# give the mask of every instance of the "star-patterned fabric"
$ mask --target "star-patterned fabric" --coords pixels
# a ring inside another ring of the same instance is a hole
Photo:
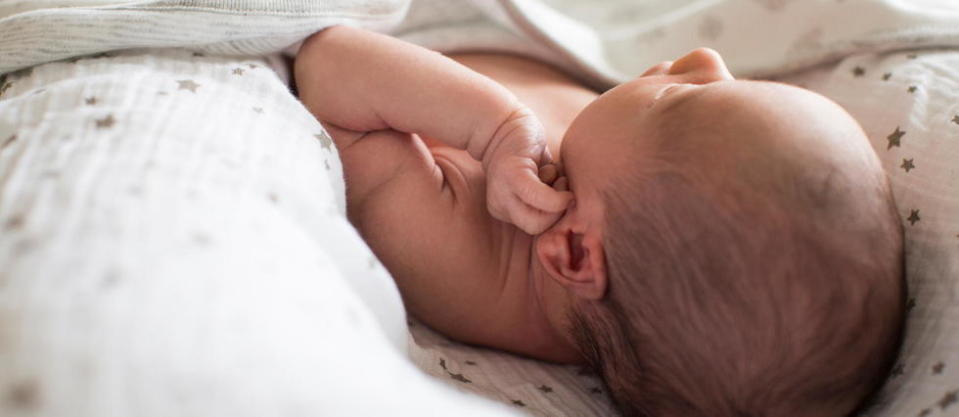
[[[320,191],[342,197],[341,183],[323,173],[340,171],[332,141],[265,73],[262,60],[220,59],[216,54],[275,51],[317,29],[317,1],[285,1],[305,8],[250,21],[270,1],[207,1],[226,13],[196,13],[179,22],[173,16],[195,0],[162,2],[160,33],[142,33],[142,18],[119,12],[109,16],[142,36],[117,39],[106,19],[93,28],[81,20],[70,23],[106,37],[76,38],[66,35],[68,24],[48,33],[28,24],[37,12],[0,22],[0,42],[12,39],[63,40],[59,49],[8,44],[0,55],[0,64],[23,69],[0,77],[0,266],[0,300],[0,316],[0,370],[0,414],[106,416],[91,404],[64,401],[71,387],[84,386],[95,398],[143,415],[268,415],[271,411],[249,402],[267,392],[251,378],[247,370],[285,388],[290,402],[323,397],[264,369],[316,369],[317,362],[277,362],[281,356],[237,358],[270,338],[230,338],[213,325],[240,326],[248,337],[266,329],[290,329],[278,316],[250,317],[237,300],[284,309],[328,306],[337,298],[264,300],[273,284],[289,285],[289,270],[315,268],[311,278],[332,274],[330,264],[302,266],[284,245],[330,242],[326,226],[334,206],[342,215],[342,203],[304,197]],[[908,10],[892,0],[720,0],[703,7],[686,7],[697,0],[603,1],[545,0],[567,17],[544,10],[532,21],[522,8],[539,2],[418,0],[396,35],[441,50],[468,46],[530,55],[562,67],[596,86],[637,75],[650,63],[674,58],[696,46],[712,46],[725,55],[738,76],[798,69],[860,49],[890,50],[956,44],[957,5],[950,0],[912,0]],[[837,64],[784,79],[824,93],[846,107],[863,125],[892,180],[907,236],[910,317],[905,348],[869,417],[959,416],[959,338],[957,198],[955,163],[957,155],[959,52],[918,49],[912,52],[854,55]],[[512,411],[549,416],[613,415],[603,386],[585,370],[552,366],[451,342],[413,323],[410,350],[418,365],[449,385],[496,399]],[[416,385],[416,377],[389,386],[393,371],[357,372],[355,366],[336,381],[363,406],[392,397],[377,388]],[[313,360],[308,348],[331,349],[303,331],[264,351]],[[375,258],[358,256],[339,241],[327,248],[331,259],[357,261],[341,273],[352,278],[380,268]],[[162,44],[190,47],[199,51],[104,52],[116,48]],[[372,26],[391,27],[403,2],[387,2]],[[0,14],[21,12],[53,3],[0,0]],[[182,325],[180,345],[156,339],[157,330],[170,323]],[[371,367],[379,355],[356,360],[357,350],[340,352],[339,361]],[[867,13],[892,21],[885,34],[869,32]],[[459,396],[463,408],[445,415],[466,415],[487,406]],[[269,286],[249,279],[266,264],[275,278]],[[211,204],[209,190],[230,190],[231,204]],[[449,404],[447,394],[421,401],[433,412]],[[231,27],[246,22],[244,34],[257,33],[258,38],[230,39]],[[132,375],[147,364],[164,364],[161,375]],[[68,301],[54,306],[27,290],[47,285],[46,299]],[[350,285],[378,288],[383,280],[350,279]],[[356,301],[360,322],[398,320],[367,315]],[[55,352],[40,336],[59,338]],[[29,70],[29,64],[71,58]],[[111,40],[79,47],[71,41]],[[11,363],[12,351],[31,359]],[[53,252],[74,255],[53,263]],[[51,11],[57,15],[76,13],[77,8]],[[108,0],[73,0],[88,6]],[[56,370],[78,368],[69,378]],[[218,291],[239,286],[244,294]],[[764,25],[740,25],[744,19]]]
[[[389,415],[400,409],[417,415],[516,416],[513,407],[456,392],[424,374],[408,361],[405,314],[395,285],[345,218],[340,161],[328,135],[261,59],[227,58],[174,50],[139,50],[43,65],[4,77],[0,106],[0,416],[87,417],[229,417]]]
[[[507,404],[529,415],[538,417],[613,416],[617,414],[600,378],[590,370],[579,366],[562,366],[522,358],[495,350],[472,347],[451,341],[419,322],[411,319],[409,323],[411,355],[414,362],[428,373],[460,391],[478,394]]]
[[[959,49],[940,49],[896,53],[855,55],[845,59],[833,68],[808,71],[782,80],[820,92],[836,101],[850,112],[865,129],[890,179],[905,231],[907,279],[909,288],[906,336],[902,352],[877,403],[865,414],[871,417],[929,416],[959,416],[959,301],[959,165]]]

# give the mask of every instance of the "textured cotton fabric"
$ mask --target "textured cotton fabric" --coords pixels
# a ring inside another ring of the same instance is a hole
[[[871,0],[849,1],[821,0],[654,0],[639,2],[628,0],[355,0],[148,0],[133,2],[97,0],[0,0],[0,73],[55,60],[113,50],[140,47],[183,47],[216,54],[258,55],[280,51],[312,33],[338,23],[389,32],[399,24],[411,2],[428,13],[415,30],[403,30],[422,44],[441,50],[491,49],[527,52],[557,63],[596,87],[607,86],[628,79],[661,60],[674,58],[696,47],[709,46],[723,54],[732,71],[741,76],[769,76],[868,51],[959,45],[959,5],[951,0]]]
[[[783,81],[797,84],[827,95],[848,110],[862,125],[879,157],[890,180],[905,232],[906,262],[908,289],[906,330],[903,348],[884,389],[866,416],[872,417],[927,416],[959,416],[959,264],[959,176],[956,168],[959,157],[959,49],[947,49],[852,55],[834,67],[822,68],[786,77]]]
[[[0,0],[0,87],[0,408],[3,416],[334,415],[500,415],[475,399],[432,388],[402,360],[402,314],[391,314],[399,301],[383,270],[342,220],[342,183],[328,137],[257,58],[222,58],[212,55],[258,55],[278,51],[331,24],[348,24],[386,32],[441,51],[489,50],[524,54],[553,64],[597,88],[605,88],[702,45],[722,52],[736,76],[774,76],[819,64],[830,65],[782,78],[826,94],[847,108],[865,128],[891,179],[906,230],[910,313],[904,350],[870,417],[959,416],[959,310],[957,148],[959,65],[955,48],[958,4],[951,0],[643,0],[510,0],[284,1],[181,0],[128,2],[96,0]],[[532,415],[571,416],[613,413],[599,381],[575,368],[553,366],[455,343],[415,325],[411,356],[424,369],[457,389],[483,394]],[[138,47],[179,47],[179,51],[107,52]]]
[[[385,30],[399,22],[408,6],[408,0],[157,0],[131,1],[81,0],[0,0],[0,74],[51,61],[121,49],[153,47],[183,47],[210,54],[255,56],[276,52],[325,27],[340,24],[362,27],[372,30]]]
[[[785,73],[842,58],[855,53],[944,46],[959,46],[959,4],[952,0],[654,0],[643,1],[623,0],[584,1],[577,0],[499,0],[506,17],[498,20],[567,54],[583,73],[613,82],[621,82],[664,60],[674,59],[697,47],[712,47],[722,54],[733,73],[740,77],[762,77]]]
[[[512,416],[506,407],[455,392],[428,378],[408,361],[405,315],[394,283],[344,217],[342,173],[331,139],[262,60],[207,57],[179,49],[115,52],[103,57],[45,64],[10,77],[0,98],[0,415],[7,417],[216,417],[400,415]]]

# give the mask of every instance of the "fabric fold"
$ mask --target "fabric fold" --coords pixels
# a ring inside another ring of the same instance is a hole
[[[0,74],[59,60],[123,49],[180,47],[199,52],[224,55],[255,56],[277,52],[323,28],[339,24],[355,26],[383,32],[398,23],[406,12],[410,0],[294,0],[272,1],[238,0],[162,0],[140,1],[98,1],[88,0],[29,2],[0,0]]]
[[[609,84],[623,82],[661,61],[674,59],[698,47],[712,47],[723,55],[735,76],[762,78],[791,72],[859,53],[910,49],[959,46],[959,3],[943,0],[869,0],[856,2],[825,0],[656,0],[645,2],[607,0],[600,7],[594,3],[574,0],[497,0],[509,16],[508,26],[525,37],[547,44],[569,58],[577,72],[589,75],[597,82]],[[489,3],[485,0],[470,0],[475,3]],[[493,20],[496,15],[485,8]]]

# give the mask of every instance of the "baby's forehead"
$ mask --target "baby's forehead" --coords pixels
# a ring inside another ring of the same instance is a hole
[[[828,136],[836,132],[842,132],[857,125],[839,106],[823,97],[804,89],[779,83],[737,80],[726,82],[709,84],[667,103],[650,114],[649,118],[661,140],[667,145],[680,140],[692,141],[699,145],[707,145],[708,140],[730,147],[753,146],[794,146],[796,140],[802,140],[809,136]]]
[[[801,149],[811,143],[835,145],[828,137],[857,127],[839,106],[807,90],[778,83],[736,80],[684,87],[681,91],[648,108],[643,108],[645,91],[623,89],[608,97],[570,130],[574,146],[564,145],[561,151],[564,162],[573,154],[592,154],[574,159],[603,159],[569,166],[579,176],[591,175],[591,171],[602,171],[610,166],[638,168],[664,159],[671,159],[691,169],[710,167],[736,169],[735,164],[744,163],[764,165],[771,170],[783,158],[799,159],[817,152]]]
[[[672,118],[693,117],[710,120],[724,120],[755,114],[757,110],[764,110],[775,105],[790,101],[791,89],[783,85],[770,83],[740,80],[732,80],[695,86],[686,91],[664,99],[662,103],[652,108],[651,116],[668,119]]]

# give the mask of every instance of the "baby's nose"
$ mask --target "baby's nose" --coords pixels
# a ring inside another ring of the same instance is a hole
[[[724,80],[732,80],[733,78],[719,53],[709,48],[699,48],[689,53],[673,63],[669,70],[669,75],[680,75],[688,78],[686,82],[701,84]]]

